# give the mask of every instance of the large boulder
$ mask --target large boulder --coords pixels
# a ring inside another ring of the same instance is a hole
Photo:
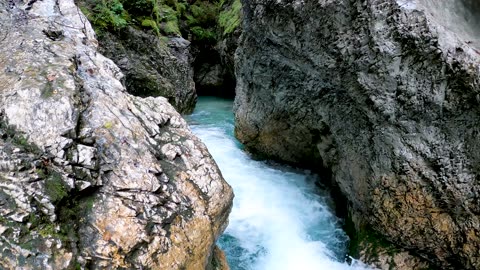
[[[426,259],[441,269],[480,269],[480,263],[480,64],[480,5],[478,1],[418,0],[338,1],[244,0],[244,29],[237,54],[236,125],[236,135],[251,150],[274,158],[331,173],[332,179],[347,198],[357,227],[362,224],[390,242]]]
[[[120,81],[122,74],[116,65],[96,51],[97,44],[90,24],[71,0],[15,1],[0,1],[0,246],[0,269],[218,269],[224,266],[222,253],[215,245],[215,241],[226,227],[233,194],[206,148],[190,131],[186,123],[164,97],[139,98],[128,94]]]

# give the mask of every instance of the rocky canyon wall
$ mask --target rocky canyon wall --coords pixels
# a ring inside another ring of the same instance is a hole
[[[364,1],[342,0],[299,1],[287,0],[243,0],[244,20],[243,31],[236,57],[237,94],[235,102],[236,135],[250,150],[277,159],[331,173],[332,180],[349,200],[350,210],[354,213],[357,227],[363,224],[399,247],[425,259],[434,266],[443,269],[480,269],[480,125],[480,37],[479,28],[480,9],[476,1],[404,0],[370,0]]]
[[[129,93],[139,97],[158,96],[164,97],[181,113],[191,113],[195,107],[197,96],[194,80],[193,60],[190,50],[190,42],[180,37],[164,38],[160,39],[156,34],[145,32],[130,26],[120,31],[111,33],[106,31],[98,33],[98,39],[100,44],[99,51],[117,64],[125,76],[123,80],[126,88]]]

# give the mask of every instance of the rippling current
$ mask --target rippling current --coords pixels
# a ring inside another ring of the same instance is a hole
[[[233,136],[234,124],[232,106],[232,101],[217,98],[200,97],[193,115],[186,117],[192,130],[207,146],[221,170],[224,177],[233,188],[235,195],[234,203],[228,228],[218,242],[219,246],[226,252],[227,259],[232,270],[303,270],[366,269],[360,265],[350,266],[344,262],[348,238],[342,229],[338,219],[332,214],[331,203],[328,193],[315,185],[316,176],[305,172],[254,160],[242,150],[242,146]]]

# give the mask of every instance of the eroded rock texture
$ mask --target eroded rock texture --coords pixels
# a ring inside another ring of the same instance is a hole
[[[189,130],[186,123],[165,98],[142,98],[128,95],[120,82],[123,73],[113,62],[96,52],[96,41],[90,25],[71,0],[15,1],[0,1],[0,268],[5,269],[117,269],[199,269],[221,267],[222,263],[211,263],[222,259],[221,252],[215,249],[214,242],[225,227],[232,200],[232,193],[206,148]]]
[[[99,33],[100,48],[100,52],[115,62],[121,69],[125,76],[124,80],[128,92],[134,95],[143,97],[150,96],[161,96],[167,98],[172,105],[181,113],[191,113],[195,106],[197,98],[193,76],[192,56],[190,53],[190,42],[180,37],[172,38],[168,38],[164,37],[161,39],[156,35],[152,33],[146,33],[132,27],[126,27],[125,29],[115,33],[105,32]]]
[[[244,29],[237,54],[236,135],[249,149],[289,162],[330,170],[332,177],[349,200],[353,211],[360,217],[359,223],[365,223],[390,241],[421,256],[442,269],[480,269],[480,125],[480,21],[480,7],[477,1],[401,0],[334,1],[244,0]]]

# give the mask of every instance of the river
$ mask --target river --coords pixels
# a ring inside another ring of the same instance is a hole
[[[233,104],[231,100],[209,97],[200,97],[195,110],[187,119],[193,132],[205,143],[221,170],[224,177],[234,190],[235,198],[229,224],[225,232],[218,242],[219,246],[226,252],[227,259],[232,270],[308,270],[365,269],[361,266],[350,266],[344,262],[348,238],[342,229],[340,221],[332,213],[332,203],[327,191],[319,188],[314,184],[318,177],[306,171],[298,170],[266,162],[254,160],[242,150],[242,146],[234,137],[234,119],[232,109]]]

